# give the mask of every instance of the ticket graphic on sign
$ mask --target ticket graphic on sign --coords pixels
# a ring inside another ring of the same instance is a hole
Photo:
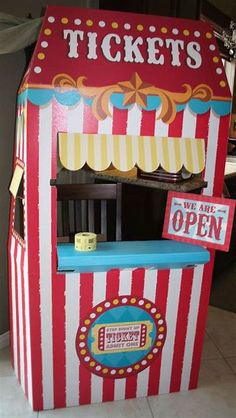
[[[129,295],[125,295],[109,300],[105,300],[93,307],[86,317],[82,319],[78,329],[75,343],[77,353],[81,363],[93,373],[103,377],[123,378],[135,374],[139,373],[150,365],[159,355],[165,342],[166,334],[166,325],[165,320],[158,308],[154,303],[147,299]]]
[[[105,324],[101,324],[94,326],[92,334],[94,341],[92,344],[92,352],[96,354],[102,353],[114,352],[118,352],[148,349],[151,345],[151,341],[150,334],[153,328],[153,324],[149,321],[145,321],[139,322]]]

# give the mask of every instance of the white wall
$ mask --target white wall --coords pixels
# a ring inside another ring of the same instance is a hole
[[[12,54],[0,55],[0,335],[6,332],[9,328],[8,305],[8,288],[7,247],[9,212],[9,204],[10,198],[8,188],[12,173],[12,166],[14,142],[15,112],[16,99],[18,87],[23,76],[25,67],[25,55],[23,50]],[[66,5],[70,6],[87,7],[98,7],[99,0],[60,0],[43,2],[43,0],[37,0],[35,3],[30,0],[10,0],[1,3],[0,11],[17,16],[26,17],[30,14],[35,18],[42,15],[42,10],[46,4]]]

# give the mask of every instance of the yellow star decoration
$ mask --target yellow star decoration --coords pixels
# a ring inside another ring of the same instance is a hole
[[[129,105],[135,103],[136,103],[142,107],[146,107],[147,105],[147,97],[149,93],[149,90],[152,85],[148,83],[143,82],[138,74],[139,73],[134,73],[134,74],[129,81],[119,82],[118,85],[121,89],[122,93],[124,94],[124,98],[123,105]]]

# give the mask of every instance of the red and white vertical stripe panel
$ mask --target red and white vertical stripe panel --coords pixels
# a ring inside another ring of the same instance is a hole
[[[54,406],[70,406],[78,404],[85,404],[137,397],[188,389],[191,383],[190,378],[192,366],[193,351],[199,345],[195,338],[195,332],[198,313],[202,280],[202,267],[198,267],[193,270],[160,270],[162,271],[144,269],[130,270],[113,270],[106,273],[94,273],[82,274],[68,273],[65,277],[65,307],[61,304],[57,306],[57,315],[65,320],[65,329],[61,323],[56,325],[66,339],[60,337],[57,343],[57,350],[61,357],[61,361],[65,361],[65,366],[57,370],[57,378],[54,377],[54,394],[61,394]],[[133,295],[147,298],[157,305],[166,319],[167,323],[167,338],[160,357],[148,368],[138,374],[128,378],[118,379],[103,378],[90,373],[83,364],[80,364],[75,345],[76,334],[81,320],[88,315],[93,306],[106,299],[110,299],[119,295]]]
[[[55,317],[60,318],[61,323],[53,324],[55,328],[54,332],[61,344],[56,344],[53,354],[65,361],[66,367],[56,368],[55,360],[54,384],[49,372],[44,380],[51,381],[51,394],[54,393],[55,406],[60,406],[82,404],[134,397],[185,389],[191,385],[192,356],[198,342],[195,333],[199,307],[199,302],[203,273],[203,266],[195,269],[186,271],[181,270],[163,271],[158,272],[145,270],[143,277],[135,281],[133,277],[135,273],[131,271],[121,271],[115,279],[113,276],[113,285],[110,287],[107,273],[85,274],[81,275],[75,274],[60,275],[55,290],[54,298],[61,301],[55,310]],[[75,348],[75,338],[80,319],[95,305],[104,299],[117,295],[132,294],[148,297],[154,302],[161,304],[166,316],[168,328],[167,339],[160,359],[147,369],[138,375],[125,379],[111,381],[92,374],[79,363]],[[81,103],[78,109],[68,110],[67,127],[68,132],[82,131],[89,132],[153,135],[182,136],[197,136],[197,129],[201,130],[202,123],[188,109],[178,114],[174,124],[169,126],[160,121],[155,122],[155,112],[141,112],[136,105],[130,112],[113,109],[113,118],[98,122],[93,116],[89,107]],[[209,172],[214,178],[212,166]],[[184,343],[186,338],[188,345]]]
[[[92,114],[90,107],[80,102],[76,107],[68,108],[53,101],[46,106],[39,108],[29,104],[30,121],[28,131],[27,157],[28,175],[27,185],[29,194],[26,211],[31,218],[27,232],[29,255],[29,288],[25,292],[30,294],[31,302],[28,308],[31,323],[32,385],[32,398],[35,409],[44,409],[133,397],[184,389],[192,386],[191,377],[197,374],[191,367],[193,356],[198,354],[197,347],[202,337],[202,328],[196,335],[196,326],[199,313],[199,299],[201,294],[202,278],[206,277],[203,267],[198,267],[193,270],[166,270],[157,272],[144,270],[135,278],[137,272],[129,270],[114,273],[78,274],[56,275],[56,256],[55,252],[56,234],[56,202],[50,186],[50,178],[55,177],[57,157],[57,131],[73,132],[118,134],[207,137],[207,149],[213,146],[213,141],[217,141],[221,120],[212,113],[198,116],[192,114],[188,107],[178,114],[171,126],[155,120],[156,112],[141,111],[136,105],[130,110],[111,109],[113,117],[98,122]],[[159,306],[166,317],[168,329],[166,342],[159,360],[138,375],[112,381],[93,375],[80,364],[75,349],[75,338],[80,319],[95,305],[101,300],[123,294],[132,294],[149,298]],[[206,176],[208,183],[208,195],[212,192],[214,185],[216,158],[215,154],[207,159]],[[16,307],[15,314],[15,328],[19,317]],[[214,135],[208,137],[208,118],[210,132],[214,131]],[[15,284],[14,292],[19,291]],[[34,178],[30,179],[32,169]],[[12,253],[13,260],[18,258]],[[34,183],[39,177],[39,184]],[[15,271],[20,270],[15,265]]]
[[[14,369],[26,395],[31,402],[31,369],[30,365],[31,361],[30,348],[29,310],[28,274],[27,271],[27,254],[25,242],[14,230],[15,212],[15,203],[14,200],[11,209],[11,221],[9,245],[10,247],[10,295],[11,317],[11,343]],[[17,110],[16,132],[15,153],[15,158],[19,159],[25,163],[26,159],[25,124],[25,109],[22,105]],[[24,218],[26,218],[26,202],[24,202]],[[25,233],[26,231],[26,226],[24,222]],[[25,189],[25,179],[23,178]]]

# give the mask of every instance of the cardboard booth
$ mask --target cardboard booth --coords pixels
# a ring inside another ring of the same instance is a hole
[[[77,251],[72,243],[57,243],[59,176],[61,172],[72,171],[72,177],[85,166],[96,173],[105,173],[108,179],[137,185],[191,192],[198,191],[204,196],[220,196],[222,191],[231,104],[230,94],[221,60],[212,29],[203,22],[135,14],[50,6],[46,12],[36,48],[18,94],[14,171],[10,190],[12,194],[9,243],[12,360],[15,373],[33,409],[38,410],[132,398],[192,389],[197,386],[215,251],[202,245],[176,240],[98,242],[95,251]],[[184,170],[190,177],[177,183],[150,178],[161,171],[174,176]],[[126,173],[136,168],[142,175],[131,177]],[[217,224],[211,224],[210,235],[217,231]],[[22,215],[20,230],[17,224],[17,213]],[[180,230],[179,216],[175,228]],[[189,231],[194,218],[192,214]]]

